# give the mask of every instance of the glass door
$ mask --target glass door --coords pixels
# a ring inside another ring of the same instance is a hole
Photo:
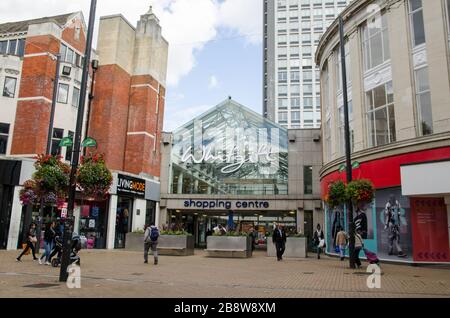
[[[133,204],[133,198],[123,197],[119,197],[117,207],[116,213],[115,248],[117,249],[121,249],[125,248],[126,240],[126,234],[131,232],[132,226]]]

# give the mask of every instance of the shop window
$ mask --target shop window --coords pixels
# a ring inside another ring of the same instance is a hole
[[[304,166],[304,194],[313,194],[313,189],[312,166]]]
[[[69,89],[69,85],[65,84],[59,84],[58,95],[58,100],[57,98],[58,103],[62,103],[67,104],[68,100]]]
[[[4,97],[13,98],[15,97],[15,93],[17,80],[16,78],[8,77],[6,77],[5,80],[4,84],[3,95]]]
[[[61,154],[61,149],[59,145],[63,137],[64,131],[63,129],[54,128],[53,130],[52,141],[51,154],[54,156]]]
[[[4,123],[0,123],[0,155],[5,155],[7,150],[8,138],[9,136],[10,124]]]

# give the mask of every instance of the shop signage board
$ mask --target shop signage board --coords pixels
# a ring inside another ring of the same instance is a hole
[[[118,194],[131,195],[136,197],[140,197],[144,198],[145,196],[145,180],[125,175],[119,174],[118,173],[118,177],[117,192]]]
[[[251,209],[269,209],[271,204],[267,201],[253,200],[247,201],[249,200],[236,200],[238,201],[230,200],[185,200],[184,203],[184,208],[199,208],[213,210],[215,209],[222,210]]]

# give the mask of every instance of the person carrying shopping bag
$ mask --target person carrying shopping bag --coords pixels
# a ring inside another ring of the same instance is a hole
[[[315,246],[317,247],[317,259],[320,259],[320,256],[322,249],[326,247],[326,246],[324,238],[324,234],[322,230],[321,229],[321,225],[319,224],[317,224],[317,229],[314,233],[314,238],[313,238]]]
[[[27,253],[31,248],[33,259],[34,261],[38,260],[38,259],[35,254],[35,248],[34,244],[37,242],[36,233],[36,224],[32,223],[27,233],[27,237],[25,243],[26,245],[20,255],[16,258],[17,262],[21,262],[21,260],[22,256],[27,254]]]
[[[338,232],[336,236],[336,245],[339,249],[339,252],[341,261],[343,261],[345,258],[345,251],[347,244],[347,234],[343,229],[343,228],[339,226],[338,228]]]

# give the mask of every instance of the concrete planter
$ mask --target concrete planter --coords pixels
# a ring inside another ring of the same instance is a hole
[[[126,234],[125,245],[125,250],[130,251],[144,251],[144,234],[135,233],[131,233],[131,232]]]
[[[283,257],[290,258],[307,258],[307,238],[295,237],[287,237],[286,248]],[[268,238],[267,243],[267,257],[276,257],[276,249],[275,245],[272,241],[272,238]]]
[[[224,236],[207,236],[207,249],[205,250],[208,257],[229,258],[248,258],[252,256],[252,243],[250,238],[245,236],[238,237]]]
[[[157,247],[159,255],[174,256],[183,256],[194,255],[194,236],[178,235],[161,235],[158,239],[158,243]],[[144,234],[132,233],[127,233],[126,238],[126,244],[125,249],[129,251],[144,251]]]
[[[195,243],[194,236],[180,235],[161,235],[158,240],[158,244],[157,248],[160,255],[176,256],[185,256],[194,255],[194,247]]]

